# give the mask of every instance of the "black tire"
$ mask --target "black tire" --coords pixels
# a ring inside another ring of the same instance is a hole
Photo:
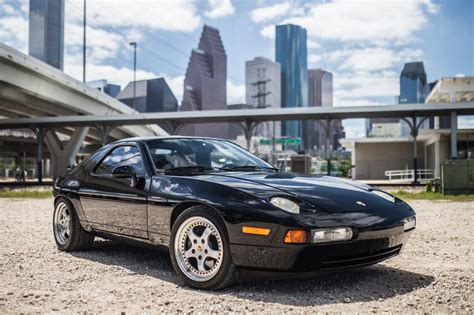
[[[65,198],[60,198],[56,201],[53,216],[53,235],[57,246],[60,250],[65,251],[78,251],[90,249],[92,247],[94,240],[94,235],[84,230],[80,224],[75,208],[69,200]],[[63,208],[66,207],[70,217],[70,235],[62,241],[58,235],[57,230],[57,225],[55,219],[58,214],[57,212],[62,208]]]
[[[173,267],[178,275],[185,284],[192,288],[210,290],[218,290],[230,286],[235,283],[235,266],[233,263],[229,243],[228,235],[226,231],[225,226],[221,219],[215,211],[204,206],[193,206],[181,213],[174,223],[172,229],[169,249]],[[193,217],[203,217],[212,222],[212,223],[217,229],[222,240],[223,249],[222,260],[219,270],[210,280],[202,282],[190,279],[179,267],[175,253],[175,242],[178,230],[185,221]]]

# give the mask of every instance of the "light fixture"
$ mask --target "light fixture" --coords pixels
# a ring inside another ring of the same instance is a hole
[[[315,229],[311,231],[312,237],[312,242],[315,243],[327,242],[342,241],[348,240],[352,239],[353,233],[352,229],[349,227],[339,227],[335,228],[325,228]]]
[[[407,218],[404,219],[404,231],[408,231],[414,229],[416,226],[416,217],[414,216]]]
[[[298,214],[300,213],[300,209],[297,203],[287,198],[281,197],[274,197],[270,199],[270,203],[279,208],[288,212]]]

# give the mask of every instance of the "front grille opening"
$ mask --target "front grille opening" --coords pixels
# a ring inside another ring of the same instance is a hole
[[[373,264],[397,255],[400,251],[402,245],[392,247],[388,247],[389,242],[388,239],[376,239],[378,240],[362,241],[356,243],[338,244],[323,246],[311,246],[304,249],[300,252],[291,270],[294,272],[305,272],[343,268],[354,267]]]
[[[336,257],[328,259],[322,261],[321,269],[331,269],[348,267],[369,264],[384,260],[399,254],[401,249],[401,245],[394,247],[376,251],[372,253],[368,253],[362,254],[356,256]]]

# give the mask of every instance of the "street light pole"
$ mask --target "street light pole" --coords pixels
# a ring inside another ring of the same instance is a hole
[[[135,42],[130,42],[129,44],[134,47],[134,76],[133,93],[133,109],[136,110],[136,63],[137,47],[137,43]]]
[[[84,7],[83,10],[83,81],[85,84],[86,80],[86,0],[83,0]]]

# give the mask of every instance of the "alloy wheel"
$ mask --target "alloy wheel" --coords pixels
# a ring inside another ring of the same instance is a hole
[[[204,282],[213,278],[218,272],[221,266],[224,254],[224,250],[222,238],[217,228],[211,221],[203,217],[197,216],[189,218],[182,223],[177,232],[174,244],[174,251],[177,263],[180,269],[186,277],[197,282]]]
[[[56,207],[54,217],[53,225],[55,237],[57,241],[60,245],[65,245],[69,239],[71,235],[71,212],[68,206],[63,202],[59,202]]]

